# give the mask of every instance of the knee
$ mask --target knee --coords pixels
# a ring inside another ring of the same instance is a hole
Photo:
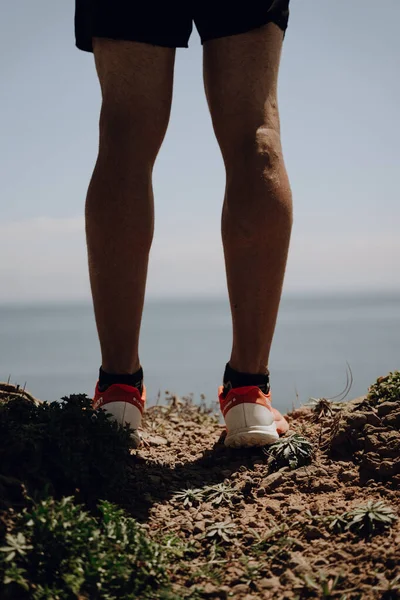
[[[229,151],[225,157],[228,190],[232,191],[231,198],[239,204],[243,204],[243,195],[247,196],[245,204],[248,210],[253,203],[259,207],[260,203],[272,209],[274,205],[281,206],[290,203],[291,192],[283,158],[279,130],[266,127],[260,127],[255,130],[243,133],[231,143]]]
[[[117,157],[119,162],[129,161],[129,162],[154,164],[160,146],[164,135],[164,130],[158,126],[156,119],[152,119],[150,115],[135,111],[129,104],[103,100],[99,125],[100,137],[99,152],[104,155]]]
[[[277,226],[291,227],[292,219],[292,200],[290,186],[283,159],[279,131],[263,127],[255,131],[246,133],[237,138],[231,145],[229,152],[225,157],[227,176],[227,187],[225,203],[226,213],[244,238],[251,240],[255,231],[254,224],[257,223],[261,226],[266,226],[272,222]]]
[[[272,183],[277,180],[283,163],[280,135],[278,131],[274,129],[266,127],[260,127],[253,131],[246,131],[241,133],[231,144],[227,162],[227,170],[240,175],[242,177],[259,177]]]

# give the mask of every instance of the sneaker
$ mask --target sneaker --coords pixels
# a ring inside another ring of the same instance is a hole
[[[246,386],[231,389],[224,399],[223,394],[223,386],[220,386],[218,391],[221,410],[225,420],[227,433],[224,444],[230,447],[248,447],[269,445],[279,440],[279,434],[285,433],[289,428],[287,421],[278,411],[271,406],[271,396],[270,392],[266,395],[256,386]]]
[[[123,384],[114,384],[109,386],[105,391],[101,392],[97,382],[94,397],[92,404],[93,408],[97,409],[101,408],[110,413],[117,422],[123,425],[128,424],[133,431],[131,437],[135,448],[139,447],[141,443],[141,439],[138,430],[141,425],[142,418],[146,397],[146,389],[143,383],[143,392],[141,396],[138,388]]]

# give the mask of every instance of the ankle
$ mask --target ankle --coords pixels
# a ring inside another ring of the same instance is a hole
[[[99,387],[101,391],[105,391],[108,387],[114,384],[122,384],[131,386],[137,388],[142,394],[143,388],[143,370],[141,367],[133,373],[111,373],[103,369],[103,367],[100,367],[99,372]]]
[[[257,386],[264,394],[268,394],[270,389],[269,374],[268,369],[264,369],[264,373],[259,373],[241,372],[233,369],[229,361],[226,365],[223,380],[223,388],[224,386],[223,394],[225,398],[230,389],[248,386]]]

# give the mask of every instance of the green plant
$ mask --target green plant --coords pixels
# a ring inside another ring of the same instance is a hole
[[[366,505],[358,507],[344,514],[343,517],[348,521],[347,529],[349,529],[356,533],[363,535],[369,535],[381,530],[392,525],[397,518],[397,516],[393,510],[381,501],[369,501]]]
[[[171,497],[172,502],[179,502],[183,503],[183,506],[192,506],[197,503],[197,504],[201,502],[203,498],[204,493],[202,489],[198,488],[188,488],[177,492]]]
[[[317,596],[317,598],[326,598],[330,599],[336,597],[341,593],[337,589],[338,585],[342,582],[342,575],[330,575],[321,570],[313,577],[307,573],[303,575],[304,586],[303,591],[307,591],[307,598],[309,593]],[[345,596],[340,596],[344,600]]]
[[[329,523],[329,529],[335,533],[342,533],[347,529],[348,525],[348,516],[347,518],[348,513],[345,513],[341,515],[335,515],[328,517],[327,518],[327,519]]]
[[[293,434],[286,437],[282,437],[279,441],[265,448],[264,451],[270,458],[270,464],[273,470],[276,470],[284,466],[288,466],[292,469],[295,469],[301,466],[309,464],[311,462],[313,455],[313,444],[306,438],[298,434]]]
[[[305,405],[312,408],[313,414],[313,421],[316,422],[322,419],[327,418],[331,418],[335,412],[341,409],[341,407],[339,403],[327,398],[310,398],[309,402]]]
[[[397,600],[400,596],[400,574],[391,579],[387,577],[384,573],[379,573],[375,576],[377,576],[379,583],[373,588],[375,591],[382,592],[382,595],[380,596],[380,600]]]
[[[274,527],[267,532],[262,539],[261,539],[254,544],[255,555],[266,555],[270,564],[285,564],[290,557],[290,553],[296,544],[296,540],[286,534],[290,528],[285,524]]]
[[[209,526],[206,530],[205,537],[212,538],[217,538],[221,541],[229,542],[234,535],[236,529],[236,525],[227,519],[226,521],[214,523]]]
[[[368,391],[367,400],[368,400],[374,403],[378,403],[388,401],[400,401],[400,371],[394,371],[383,377],[379,377],[375,383],[371,385]]]
[[[18,480],[25,486],[28,495],[38,500],[49,495],[57,497],[76,495],[82,502],[95,504],[98,498],[120,499],[122,490],[126,486],[131,464],[132,464],[130,430],[119,425],[104,411],[93,411],[89,398],[82,394],[68,397],[59,402],[37,404],[24,398],[0,402],[0,438],[1,472],[3,477]],[[1,499],[7,507],[15,501],[10,492],[9,496]]]
[[[136,598],[153,599],[155,589],[167,590],[167,579],[163,555],[159,545],[148,539],[143,528],[133,519],[126,516],[124,512],[106,501],[99,502],[97,519],[85,511],[82,506],[74,504],[73,498],[64,498],[60,501],[49,498],[29,508],[25,508],[13,521],[0,554],[0,597],[5,600],[40,600],[57,598],[63,600],[83,597],[112,600],[123,597],[130,600]]]
[[[254,559],[250,559],[246,556],[243,556],[240,561],[243,566],[244,570],[243,574],[240,578],[240,582],[248,586],[250,590],[257,590],[257,582],[260,578],[260,564],[254,561]]]
[[[238,490],[230,485],[225,483],[220,483],[211,486],[205,487],[203,491],[205,498],[209,501],[215,506],[224,505],[232,505],[232,498],[236,495]]]

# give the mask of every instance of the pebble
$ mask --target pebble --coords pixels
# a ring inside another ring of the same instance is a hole
[[[260,579],[257,583],[260,588],[263,589],[272,589],[280,587],[280,581],[278,577],[273,577],[269,578],[264,578]]]
[[[277,487],[283,482],[284,478],[284,474],[280,472],[275,472],[277,473],[272,473],[266,477],[263,481],[264,486],[267,491],[271,491]]]

